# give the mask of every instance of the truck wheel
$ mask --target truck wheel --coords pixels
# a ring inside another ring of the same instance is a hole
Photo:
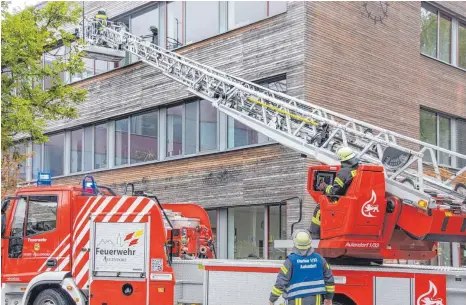
[[[33,305],[69,305],[73,304],[71,301],[69,296],[63,291],[59,289],[46,289],[39,293],[39,294],[34,301]]]

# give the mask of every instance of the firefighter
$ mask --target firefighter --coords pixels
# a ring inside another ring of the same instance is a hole
[[[105,10],[99,10],[95,17],[96,23],[96,27],[99,34],[104,28],[107,24],[107,20],[108,18],[106,14]]]
[[[327,185],[324,181],[319,185],[319,189],[323,191],[327,196],[332,196],[334,195],[341,196],[345,195],[354,178],[356,174],[356,171],[359,165],[359,160],[351,148],[346,146],[338,149],[336,153],[341,164],[341,169],[337,174],[335,179],[332,185]],[[311,233],[314,238],[320,238],[320,227],[321,219],[320,214],[321,214],[319,205],[317,205],[314,211],[312,219],[311,228]]]
[[[315,252],[311,245],[311,236],[308,230],[298,230],[293,235],[294,248],[281,267],[275,284],[272,289],[269,300],[272,305],[282,294],[287,304],[294,305],[321,305],[324,299],[324,305],[332,305],[332,300],[335,292],[334,279],[329,265],[321,255]]]

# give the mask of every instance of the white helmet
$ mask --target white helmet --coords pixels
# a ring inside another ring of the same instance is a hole
[[[302,250],[306,250],[310,248],[312,239],[310,234],[309,231],[305,230],[297,230],[297,231],[293,233],[293,238],[294,246],[298,249]]]
[[[336,153],[340,162],[342,162],[347,161],[356,157],[355,153],[353,151],[350,147],[344,146],[338,149]]]

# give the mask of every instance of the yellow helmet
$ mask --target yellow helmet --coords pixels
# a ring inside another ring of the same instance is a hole
[[[352,149],[349,147],[346,146],[339,148],[336,153],[340,162],[348,161],[356,156]]]
[[[310,248],[312,239],[310,234],[308,231],[304,230],[298,230],[300,231],[296,231],[293,235],[293,241],[296,248],[301,250],[305,250]]]

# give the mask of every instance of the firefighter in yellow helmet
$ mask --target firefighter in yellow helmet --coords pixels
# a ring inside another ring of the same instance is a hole
[[[102,31],[107,24],[107,20],[108,18],[106,14],[105,10],[99,10],[95,17],[96,25],[96,27],[99,33]]]
[[[356,171],[359,165],[359,160],[353,150],[349,147],[344,146],[339,148],[336,153],[339,160],[341,164],[341,168],[336,177],[331,185],[328,185],[324,182],[321,183],[319,187],[324,193],[329,196],[336,195],[341,196],[345,195],[354,178],[356,174]],[[311,233],[314,238],[320,238],[320,225],[321,221],[320,216],[320,207],[318,204],[314,211],[312,219],[311,228]]]
[[[275,284],[272,289],[269,299],[270,305],[273,305],[281,295],[286,300],[288,305],[310,305],[321,304],[324,299],[324,305],[332,305],[332,301],[335,291],[334,279],[329,265],[321,255],[315,252],[311,245],[312,238],[308,230],[298,230],[293,235],[294,248],[281,267]]]

